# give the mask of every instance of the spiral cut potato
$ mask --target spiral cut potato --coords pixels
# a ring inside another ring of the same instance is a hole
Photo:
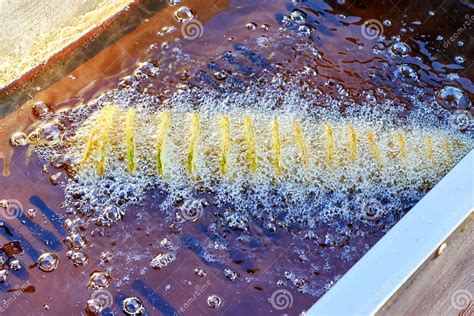
[[[93,116],[78,130],[74,147],[80,156],[79,175],[86,172],[100,177],[110,172],[125,172],[132,176],[137,173],[154,174],[162,181],[171,182],[186,179],[191,182],[242,181],[255,185],[285,181],[336,188],[346,187],[350,188],[382,182],[386,185],[402,187],[433,185],[445,174],[472,148],[472,140],[460,134],[444,129],[388,126],[375,121],[342,119],[335,121],[319,121],[313,118],[300,118],[290,113],[285,114],[237,112],[222,113],[201,111],[191,113],[166,110],[153,113],[109,106],[105,106]]]

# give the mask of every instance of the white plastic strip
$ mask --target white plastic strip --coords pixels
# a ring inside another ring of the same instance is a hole
[[[315,315],[320,316],[331,315],[374,315],[407,280],[474,210],[474,149],[468,155],[431,190],[366,254],[314,305],[307,311],[306,315]]]

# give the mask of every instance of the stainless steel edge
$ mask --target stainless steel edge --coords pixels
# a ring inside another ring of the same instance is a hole
[[[315,304],[305,314],[322,316],[329,315],[374,315],[388,300],[474,210],[474,149],[460,162],[378,242]]]

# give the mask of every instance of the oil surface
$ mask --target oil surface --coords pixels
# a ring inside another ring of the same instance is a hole
[[[4,258],[3,271],[8,270],[7,281],[0,283],[1,311],[12,315],[79,314],[101,309],[104,314],[121,314],[125,301],[127,310],[144,306],[148,314],[230,315],[287,313],[297,314],[308,308],[322,295],[426,193],[426,188],[411,188],[397,194],[382,190],[366,195],[329,190],[294,214],[267,212],[275,205],[283,208],[289,200],[273,200],[282,192],[276,192],[265,201],[257,194],[243,213],[236,205],[216,203],[212,192],[201,192],[191,205],[175,196],[171,199],[158,187],[141,192],[108,187],[106,181],[93,186],[74,181],[65,153],[72,135],[93,112],[112,102],[126,108],[140,105],[161,110],[163,101],[176,110],[225,105],[226,96],[234,93],[233,103],[250,103],[256,108],[268,107],[303,106],[316,115],[326,112],[337,113],[344,119],[361,115],[400,126],[443,129],[472,140],[473,123],[471,101],[474,91],[471,70],[473,42],[467,34],[474,20],[472,8],[461,2],[402,1],[395,6],[388,1],[292,1],[248,1],[214,2],[183,1],[156,14],[132,32],[0,121],[0,151],[6,162],[3,172],[10,176],[0,178],[1,199],[8,199],[0,229]],[[11,146],[11,136],[22,131],[14,139],[18,145],[29,141],[23,138],[33,133],[36,153],[26,146]],[[102,200],[110,191],[124,193],[115,204]]]

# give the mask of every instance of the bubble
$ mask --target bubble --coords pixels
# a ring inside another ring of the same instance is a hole
[[[197,276],[202,277],[206,276],[207,274],[206,270],[205,270],[201,268],[195,268],[195,270],[194,271]]]
[[[168,238],[165,238],[160,241],[160,246],[166,248],[170,248],[171,244]]]
[[[308,26],[304,25],[300,25],[298,28],[298,33],[303,36],[306,37],[310,36],[311,34],[311,30]]]
[[[411,78],[415,78],[417,77],[417,73],[411,66],[406,64],[403,64],[399,66],[399,69],[401,73],[404,77]]]
[[[144,313],[145,312],[145,308],[141,299],[137,297],[129,297],[124,300],[122,304],[123,310],[126,315],[139,315]]]
[[[257,29],[258,25],[254,22],[250,22],[245,25],[245,26],[247,29],[252,31]]]
[[[170,6],[174,6],[182,2],[184,0],[168,0],[168,2]]]
[[[54,185],[58,185],[61,177],[62,176],[62,172],[57,172],[49,176],[50,182]]]
[[[248,218],[246,218],[243,214],[239,214],[235,212],[233,212],[227,211],[229,212],[225,212],[224,216],[228,226],[232,229],[237,230],[244,231],[248,230]]]
[[[458,47],[463,47],[465,45],[464,41],[460,40],[458,41],[456,42],[458,43],[456,43]]]
[[[86,264],[88,260],[87,256],[83,253],[78,251],[69,251],[68,250],[67,255],[71,260],[75,266],[82,266]]]
[[[59,168],[63,166],[64,164],[64,157],[60,155],[59,155],[52,157],[52,158],[50,162],[51,166],[56,167],[54,168]]]
[[[155,258],[154,257],[150,263],[150,266],[154,269],[160,270],[161,269],[167,266],[167,265],[175,260],[175,255],[172,253],[159,253]]]
[[[123,88],[128,87],[136,87],[138,84],[138,80],[133,76],[130,75],[123,77],[119,83],[119,87]]]
[[[265,24],[263,24],[259,27],[264,31],[269,31],[271,27],[271,25],[267,24],[263,23]]]
[[[306,13],[298,9],[294,9],[291,13],[290,15],[290,19],[295,22],[299,24],[304,24],[306,21],[307,16]]]
[[[59,263],[59,257],[54,253],[46,252],[48,253],[44,253],[38,258],[37,262],[40,269],[45,272],[51,272],[55,270],[58,267]]]
[[[81,249],[85,246],[86,242],[84,238],[77,234],[73,233],[66,237],[66,241],[68,244],[70,248],[77,250]]]
[[[308,65],[305,65],[303,68],[302,74],[308,75],[309,76],[313,76],[313,77],[318,75],[318,74],[317,70]]]
[[[409,46],[405,43],[403,42],[394,42],[391,47],[391,51],[396,55],[401,56],[405,56],[409,54],[411,50]]]
[[[438,35],[436,38],[437,41],[443,41],[444,39],[445,38],[441,35]]]
[[[235,281],[238,277],[238,276],[237,272],[230,269],[225,269],[224,271],[226,278],[227,278],[232,281]]]
[[[468,96],[460,89],[456,87],[451,86],[447,86],[440,90],[437,94],[437,99],[441,106],[446,109],[469,109],[471,106],[471,102]]]
[[[291,281],[294,286],[300,289],[302,289],[307,283],[308,282],[304,279],[296,276],[293,272],[287,271],[285,271],[284,275],[287,280]]]
[[[86,307],[87,311],[95,315],[97,315],[102,312],[103,308],[104,309],[102,305],[100,303],[98,299],[91,299],[86,302]]]
[[[37,213],[36,209],[32,208],[31,208],[27,210],[27,214],[30,219],[31,217],[31,219],[36,217]]]
[[[110,226],[111,224],[112,223],[117,221],[121,219],[124,215],[125,214],[123,209],[112,205],[110,205],[105,208],[102,213],[98,218],[97,222],[101,225],[106,226]]]
[[[454,81],[460,78],[459,74],[455,73],[448,73],[450,74],[446,74],[448,75],[446,76],[449,80]]]
[[[176,10],[174,14],[175,18],[177,19],[179,23],[184,23],[193,19],[196,17],[196,13],[191,9],[185,6],[183,6]]]
[[[100,257],[101,261],[106,263],[111,262],[112,258],[113,258],[113,254],[109,251],[105,251],[101,253]]]
[[[214,295],[209,296],[207,299],[208,306],[211,308],[218,308],[222,303],[222,299],[218,296],[214,294]]]
[[[103,272],[98,271],[91,274],[88,285],[89,287],[94,289],[103,288],[107,288],[110,284],[111,279],[109,274],[107,271]]]
[[[8,208],[10,204],[10,201],[6,199],[2,199],[1,201],[0,199],[0,208]]]
[[[366,95],[366,100],[369,104],[374,105],[377,103],[377,98],[371,93],[370,93]]]
[[[64,135],[64,127],[60,123],[56,121],[44,123],[28,135],[28,139],[31,143],[36,144],[47,146],[53,146],[61,142]]]
[[[214,77],[218,80],[224,80],[228,78],[230,74],[230,72],[226,70],[222,70],[214,72]]]
[[[142,77],[146,79],[149,77],[151,78],[155,78],[159,72],[159,64],[155,61],[147,61],[139,64],[138,63],[137,70],[134,71],[136,72],[140,72]]]
[[[0,272],[0,283],[3,283],[7,281],[7,278],[9,271],[5,269],[1,269]]]
[[[177,29],[173,26],[164,26],[162,29],[162,33],[163,31],[166,35],[166,33],[170,33],[176,30]],[[158,66],[160,65],[155,65]]]
[[[70,230],[71,230],[73,223],[73,221],[69,218],[65,220],[64,223],[64,228],[69,231]]]
[[[6,254],[2,253],[0,253],[0,266],[3,266],[8,260],[8,258]]]
[[[26,134],[22,132],[16,132],[11,136],[10,141],[13,146],[24,146],[28,144],[28,139]]]
[[[20,260],[16,259],[12,259],[11,261],[10,259],[9,266],[10,270],[14,271],[18,271],[22,268],[22,264],[21,264]]]
[[[276,230],[276,225],[274,223],[270,222],[266,224],[266,227],[269,232],[275,232]]]
[[[392,25],[392,21],[388,19],[386,19],[383,21],[383,25],[387,27],[390,27]]]
[[[311,230],[307,232],[306,232],[304,236],[304,238],[309,240],[313,240],[317,238],[317,234],[313,231]]]
[[[455,56],[454,59],[457,64],[461,64],[465,62],[465,58],[463,56],[457,55],[459,56]]]
[[[53,113],[51,106],[49,104],[42,102],[38,102],[33,105],[32,110],[34,116],[40,119],[44,119],[48,117],[49,115]]]

